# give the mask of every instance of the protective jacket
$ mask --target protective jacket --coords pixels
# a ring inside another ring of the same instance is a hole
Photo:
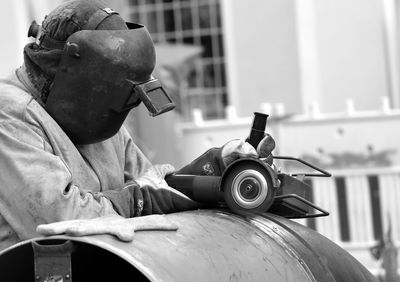
[[[37,94],[27,78],[19,70],[6,79],[0,80],[0,223],[0,250],[22,240],[37,236],[35,229],[38,224],[81,218],[91,218],[107,215],[119,214],[125,217],[130,217],[155,213],[165,213],[195,208],[197,204],[187,199],[182,199],[167,190],[139,186],[134,180],[150,168],[151,164],[134,143],[124,126],[111,138],[99,143],[78,146],[74,145],[60,127],[43,108]]]

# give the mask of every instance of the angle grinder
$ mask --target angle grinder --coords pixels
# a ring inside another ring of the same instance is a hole
[[[281,185],[274,167],[268,164],[265,159],[249,157],[239,159],[230,164],[225,170],[221,176],[206,176],[174,174],[165,177],[168,185],[178,190],[194,200],[203,203],[211,203],[226,204],[232,211],[247,211],[266,212],[272,205],[276,191],[276,189]],[[268,115],[255,112],[252,127],[249,136],[246,141],[256,148],[259,143],[265,136],[265,131]]]

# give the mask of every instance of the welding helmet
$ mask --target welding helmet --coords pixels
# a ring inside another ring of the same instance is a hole
[[[151,75],[155,66],[155,51],[153,42],[146,28],[140,24],[126,23],[127,28],[110,30],[104,29],[100,30],[95,28],[100,23],[109,16],[117,13],[107,8],[98,8],[88,19],[80,30],[72,33],[63,43],[48,36],[44,28],[33,24],[31,28],[31,34],[36,34],[37,44],[45,48],[57,48],[62,49],[61,58],[44,105],[46,110],[61,127],[74,143],[79,144],[95,143],[106,139],[118,132],[130,110],[143,102],[153,117],[174,108],[174,104],[157,79]]]

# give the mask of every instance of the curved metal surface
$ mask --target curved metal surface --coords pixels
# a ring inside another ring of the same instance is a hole
[[[258,225],[262,228],[274,229],[277,237],[284,240],[283,244],[287,244],[288,249],[293,249],[309,268],[314,275],[317,281],[378,281],[365,267],[346,251],[330,240],[315,231],[305,227],[291,220],[272,214],[255,216],[254,214],[249,214],[246,218],[251,222]],[[326,273],[321,273],[321,269],[325,269]],[[265,217],[268,217],[268,224],[266,224]]]
[[[372,275],[352,257],[346,252],[321,235],[286,219],[269,214],[244,214],[238,215],[222,210],[200,210],[173,214],[167,216],[179,226],[178,231],[143,231],[137,232],[133,241],[129,243],[118,241],[114,237],[105,235],[99,236],[75,237],[61,236],[35,239],[23,242],[0,253],[0,268],[6,268],[6,258],[16,250],[34,241],[43,242],[53,239],[71,240],[77,244],[88,244],[108,251],[123,259],[141,272],[151,281],[345,281],[374,281]]]

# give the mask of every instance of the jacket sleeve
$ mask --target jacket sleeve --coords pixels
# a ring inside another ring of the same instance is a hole
[[[148,170],[152,165],[151,163],[145,155],[140,149],[134,142],[131,136],[127,130],[123,125],[120,130],[123,137],[124,163],[124,179],[125,183],[129,183],[144,174],[144,172]]]
[[[190,199],[181,193],[172,188],[156,188],[148,186],[140,187],[137,183],[132,182],[121,190],[118,191],[114,190],[110,190],[100,193],[112,202],[115,209],[122,216],[126,218],[154,214],[161,214],[198,209],[202,207],[202,205]]]
[[[81,189],[72,183],[72,176],[67,166],[62,159],[45,149],[44,141],[35,128],[19,120],[5,121],[0,123],[0,213],[17,233],[21,239],[29,238],[37,235],[35,228],[39,224],[72,219],[87,218],[117,214],[110,201],[103,197],[97,197],[90,193],[83,193]]]
[[[169,213],[200,208],[200,204],[193,201],[181,193],[170,187],[166,188],[145,186],[147,187],[140,187],[134,180],[143,175],[152,165],[151,163],[134,142],[132,138],[126,129],[122,126],[121,130],[124,137],[125,163],[124,175],[125,183],[125,187],[121,190],[109,190],[98,194],[105,197],[111,201],[115,210],[122,216],[127,217],[132,217],[144,215]]]

